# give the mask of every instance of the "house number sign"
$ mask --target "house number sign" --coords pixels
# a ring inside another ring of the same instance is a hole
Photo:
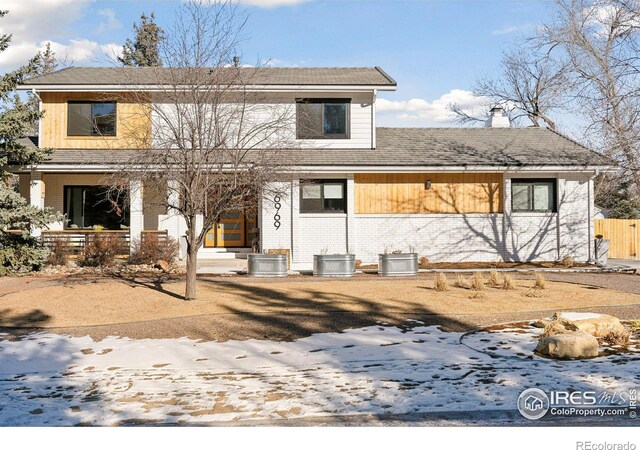
[[[280,228],[281,224],[280,220],[282,216],[278,215],[281,208],[281,200],[280,196],[276,195],[274,198],[274,206],[276,210],[276,212],[274,216],[274,226],[277,231]]]

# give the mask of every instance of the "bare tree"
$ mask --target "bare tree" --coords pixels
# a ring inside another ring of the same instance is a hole
[[[564,95],[567,91],[566,63],[553,58],[549,53],[537,51],[531,46],[512,50],[503,54],[499,73],[497,77],[486,76],[477,80],[473,95],[487,99],[486,112],[481,116],[472,115],[459,105],[450,105],[450,110],[455,113],[458,118],[458,122],[464,124],[483,122],[487,119],[489,108],[497,104],[501,105],[508,114],[511,122],[516,123],[522,119],[527,119],[532,126],[538,127],[543,124],[549,128],[556,129],[556,123],[551,117],[552,112],[560,108],[564,102]]]
[[[620,162],[624,170],[623,177],[630,176],[635,184],[636,193],[640,193],[640,71],[638,67],[640,43],[640,3],[636,0],[556,0],[556,20],[541,28],[539,38],[541,43],[568,60],[572,86],[572,106],[586,123],[585,139],[597,148],[602,148],[605,154]]]
[[[152,122],[152,136],[142,133],[135,135],[141,128],[132,127],[129,134],[137,138],[137,147],[144,147],[114,175],[114,186],[122,190],[139,182],[144,186],[161,186],[169,193],[158,200],[167,213],[180,215],[186,225],[186,279],[185,300],[196,299],[196,274],[198,250],[202,247],[207,232],[228,212],[245,212],[255,209],[260,197],[287,194],[278,190],[276,181],[284,178],[281,149],[292,147],[293,105],[285,102],[275,103],[256,86],[264,81],[264,68],[259,65],[254,67],[239,67],[234,57],[243,38],[245,17],[234,2],[223,0],[200,1],[192,0],[183,4],[161,47],[165,68],[124,69],[127,77],[139,76],[144,78],[133,82],[141,88],[125,95],[147,106],[146,114]],[[141,89],[150,85],[156,86],[151,94]]]

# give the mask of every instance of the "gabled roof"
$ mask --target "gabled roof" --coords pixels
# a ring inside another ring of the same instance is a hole
[[[292,167],[355,167],[382,170],[386,167],[404,168],[439,168],[452,170],[481,167],[485,170],[510,168],[515,170],[520,168],[541,170],[582,169],[610,169],[616,167],[616,163],[556,132],[541,128],[377,128],[377,149],[315,148],[281,150]],[[82,165],[89,166],[125,164],[138,150],[57,149],[44,165]]]
[[[215,79],[239,79],[244,84],[255,86],[366,86],[395,88],[396,82],[379,67],[367,68],[242,68],[229,67],[212,69],[177,69],[146,67],[72,67],[25,80],[21,87],[23,89],[40,88],[92,86],[135,86],[141,88],[148,86],[187,84],[195,78],[202,81],[202,73]]]

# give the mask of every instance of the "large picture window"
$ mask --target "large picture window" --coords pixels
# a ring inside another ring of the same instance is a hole
[[[346,180],[314,180],[312,181],[302,181],[300,187],[300,213],[346,213]]]
[[[350,99],[297,99],[297,139],[349,139],[349,119]]]
[[[126,197],[124,194],[118,195],[109,192],[109,188],[104,186],[64,186],[64,209],[67,219],[67,229],[88,229],[98,227],[110,230],[117,230],[129,227],[129,212],[125,201]]]
[[[83,102],[69,101],[68,106],[67,136],[116,136],[116,102]]]
[[[516,212],[556,212],[556,179],[515,179],[511,181],[512,197],[512,209]]]

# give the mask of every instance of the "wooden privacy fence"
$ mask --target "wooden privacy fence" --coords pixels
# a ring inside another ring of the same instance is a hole
[[[596,219],[594,236],[602,235],[604,239],[610,240],[609,254],[609,258],[632,259],[640,260],[640,245],[639,238],[640,220],[628,219]]]

